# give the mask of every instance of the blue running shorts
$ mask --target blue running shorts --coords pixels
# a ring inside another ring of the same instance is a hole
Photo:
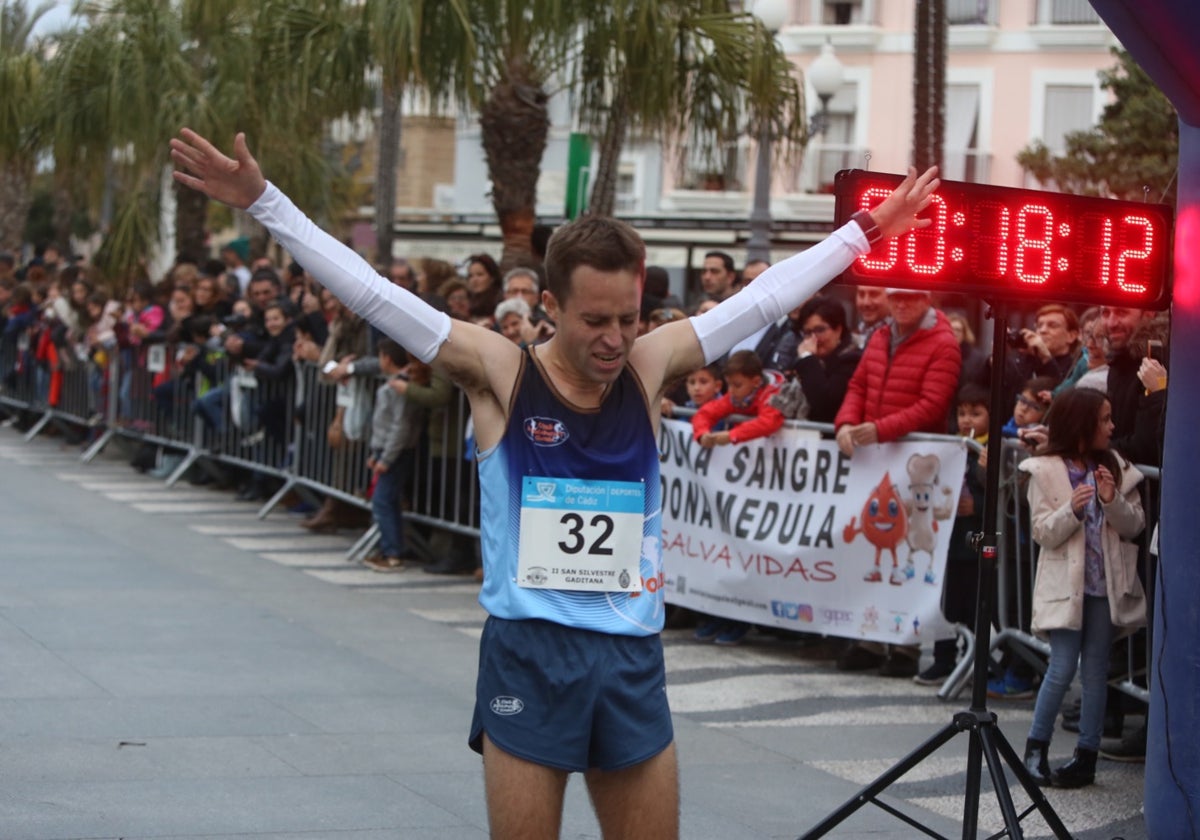
[[[537,764],[568,771],[619,770],[642,763],[669,747],[674,737],[667,697],[661,637],[616,635],[568,627],[543,620],[510,620],[488,617],[482,636],[475,708],[469,742],[472,749],[481,753],[483,733],[504,752]]]

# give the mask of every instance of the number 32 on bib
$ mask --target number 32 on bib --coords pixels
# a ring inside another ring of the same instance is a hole
[[[522,481],[518,584],[530,588],[586,591],[641,592],[640,557],[643,532],[645,488],[641,482],[604,481],[526,476]]]

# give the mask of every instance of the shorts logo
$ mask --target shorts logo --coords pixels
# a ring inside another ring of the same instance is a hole
[[[541,417],[529,417],[524,420],[523,427],[527,437],[535,446],[550,447],[561,445],[569,438],[569,433],[564,423],[557,419]]]
[[[518,714],[524,710],[524,702],[518,698],[510,696],[497,696],[490,701],[490,710],[495,714],[503,716],[510,716]]]

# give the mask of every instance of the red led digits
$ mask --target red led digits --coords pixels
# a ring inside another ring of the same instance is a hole
[[[945,265],[947,208],[945,200],[935,194],[929,208],[933,215],[933,224],[925,228],[912,231],[909,235],[905,237],[905,257],[908,268],[915,274],[933,276],[939,273]]]
[[[1079,249],[1082,262],[1080,268],[1083,273],[1083,284],[1102,287],[1110,281],[1112,257],[1113,223],[1112,218],[1100,213],[1086,213],[1082,215],[1080,225],[1082,241]]]
[[[1017,242],[1015,258],[1014,273],[1019,280],[1025,283],[1045,284],[1050,278],[1053,264],[1051,248],[1053,229],[1053,215],[1048,207],[1034,204],[1022,206],[1017,214],[1016,227]],[[1031,236],[1030,227],[1038,231],[1039,236]],[[1031,226],[1030,222],[1031,217],[1035,220]],[[1037,272],[1031,269],[1036,266]]]
[[[1153,223],[1148,218],[1138,215],[1126,215],[1122,220],[1122,225],[1126,227],[1130,226],[1142,228],[1144,237],[1142,248],[1123,248],[1117,259],[1116,281],[1121,288],[1131,293],[1143,293],[1147,290],[1145,284],[1136,282],[1128,276],[1126,263],[1130,260],[1144,261],[1149,258],[1153,251],[1154,239]],[[1143,263],[1142,270],[1143,275],[1145,267]]]
[[[1036,302],[1057,301],[1151,309],[1169,306],[1172,259],[1173,210],[1165,206],[943,180],[928,210],[921,215],[932,223],[897,239],[887,240],[856,260],[842,276],[850,284],[881,285],[979,296],[990,300],[1026,298]],[[872,209],[903,180],[897,175],[846,169],[835,177],[836,223],[844,224],[855,211]]]
[[[895,267],[899,254],[899,239],[892,237],[882,243],[882,247],[877,247],[867,254],[860,257],[858,261],[864,270],[873,271],[887,271]],[[860,197],[857,209],[868,211],[878,204],[891,193],[891,189],[881,188],[872,188],[864,191]],[[881,252],[882,256],[872,256]]]
[[[1008,243],[1010,227],[1010,212],[1001,202],[985,201],[979,203],[976,208],[975,218],[977,222],[973,237],[976,243],[974,252],[975,258],[971,264],[978,276],[990,279],[998,279],[1004,277],[1008,270]]]

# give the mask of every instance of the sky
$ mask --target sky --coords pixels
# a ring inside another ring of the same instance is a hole
[[[69,23],[71,16],[71,0],[56,0],[54,7],[45,14],[38,22],[34,30],[37,35],[46,34],[62,28]],[[27,0],[26,7],[31,10],[36,8],[41,4],[36,0]]]

